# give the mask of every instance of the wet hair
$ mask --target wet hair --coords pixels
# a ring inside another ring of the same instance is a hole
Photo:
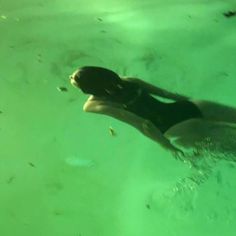
[[[79,68],[77,72],[74,75],[74,79],[76,82],[78,86],[85,94],[89,94],[100,97],[109,97],[113,95],[117,94],[122,87],[123,82],[119,75],[112,71],[108,69],[100,67],[90,66],[86,66]]]

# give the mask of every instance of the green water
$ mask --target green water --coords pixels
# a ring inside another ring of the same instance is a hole
[[[235,91],[236,33],[236,17],[227,18],[221,13],[236,9],[235,1],[199,1],[161,0],[143,1],[139,0],[123,1],[65,0],[35,1],[24,0],[14,1],[0,0],[0,112],[0,225],[0,235],[7,236],[160,236],[188,235],[199,236],[235,235],[236,205],[236,177],[235,166],[232,162],[223,161],[216,165],[208,181],[192,188],[183,186],[184,191],[175,191],[177,185],[194,171],[186,164],[176,160],[158,145],[144,137],[133,128],[109,117],[83,113],[82,107],[87,98],[68,83],[68,76],[81,65],[94,65],[107,67],[122,75],[138,77],[171,91],[187,95],[196,99],[207,99],[236,107]],[[68,87],[68,92],[57,91],[59,86]],[[109,132],[110,125],[118,135],[112,137]],[[191,181],[186,184],[192,186]]]

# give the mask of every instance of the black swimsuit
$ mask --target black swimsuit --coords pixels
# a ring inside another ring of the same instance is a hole
[[[201,112],[196,105],[191,102],[186,100],[169,103],[165,103],[161,102],[153,97],[147,92],[138,86],[136,84],[136,89],[132,90],[130,95],[133,94],[132,98],[127,99],[127,96],[124,96],[123,105],[125,109],[145,119],[149,120],[164,134],[168,129],[176,124],[188,119],[195,118],[201,118],[202,116]]]

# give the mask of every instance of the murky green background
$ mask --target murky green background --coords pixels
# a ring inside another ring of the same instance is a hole
[[[112,69],[122,75],[136,76],[171,91],[178,92],[199,99],[208,99],[230,105],[236,106],[235,90],[236,34],[236,17],[228,18],[223,16],[224,12],[236,9],[235,1],[153,0],[148,1],[134,0],[126,1],[90,0],[12,1],[0,0],[0,112],[0,194],[0,236],[157,236],[191,235],[196,236],[235,235],[236,205],[236,175],[234,164],[223,161],[216,166],[208,181],[197,187],[183,191],[174,191],[177,182],[191,174],[191,170],[188,165],[176,160],[158,145],[144,137],[133,128],[112,118],[95,114],[86,114],[81,110],[86,97],[68,83],[68,76],[77,68],[84,65],[97,65]],[[68,92],[61,92],[57,90],[58,85],[68,87]],[[118,135],[112,137],[109,132],[110,125]]]

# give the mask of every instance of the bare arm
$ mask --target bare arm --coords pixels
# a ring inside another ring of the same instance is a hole
[[[128,81],[136,83],[145,90],[151,94],[159,96],[165,98],[177,101],[185,100],[189,100],[190,98],[186,96],[180,95],[176,93],[168,92],[170,91],[165,90],[153,85],[142,80],[137,78],[127,77],[128,78],[123,78],[124,80],[128,80]]]
[[[85,104],[83,109],[87,112],[91,112],[108,115],[131,125],[137,129],[146,136],[150,138],[154,141],[158,143],[163,147],[173,152],[174,152],[175,156],[180,154],[181,151],[171,144],[169,140],[162,134],[160,130],[153,125],[149,120],[146,120],[130,112],[123,109],[122,105],[105,101],[92,99],[90,98]]]

